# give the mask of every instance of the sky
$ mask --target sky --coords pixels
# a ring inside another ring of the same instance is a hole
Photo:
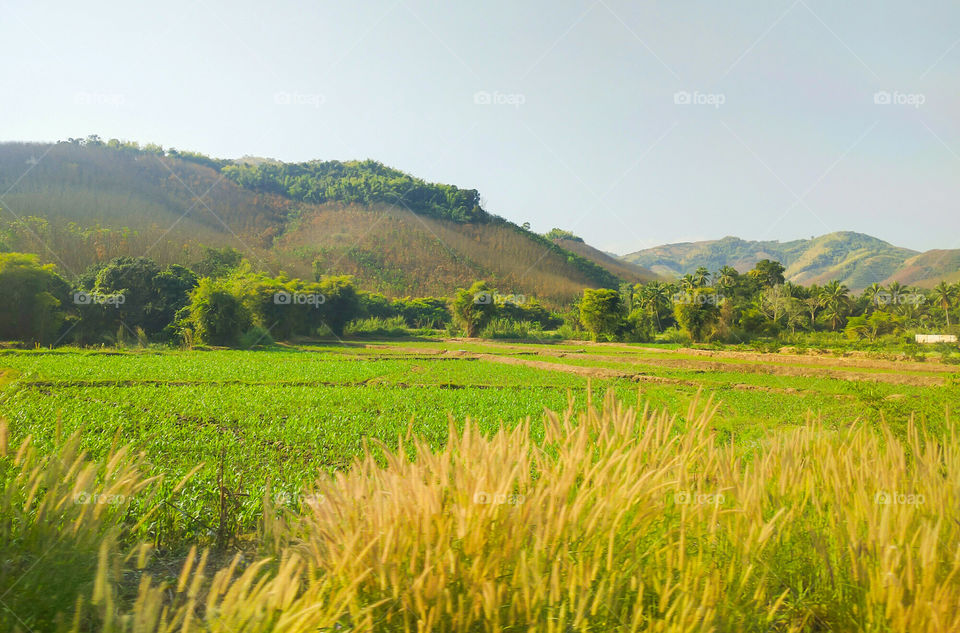
[[[724,237],[789,240],[841,230],[859,231],[916,250],[960,247],[960,4],[953,0],[886,1],[786,0],[707,2],[692,0],[500,1],[378,0],[342,2],[89,1],[85,3],[2,0],[0,38],[6,51],[0,59],[0,141],[54,141],[94,134],[231,158],[252,155],[291,161],[371,158],[430,181],[478,189],[488,211],[543,232],[555,227],[571,230],[596,247],[621,254],[665,243]]]

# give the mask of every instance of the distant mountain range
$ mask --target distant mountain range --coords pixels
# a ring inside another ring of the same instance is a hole
[[[786,267],[785,276],[791,282],[804,285],[821,284],[837,279],[856,291],[875,283],[885,284],[895,281],[908,285],[931,287],[943,278],[952,281],[960,280],[960,250],[933,250],[922,253],[897,246],[871,236],[854,232],[837,232],[818,237],[785,242],[773,241],[747,241],[733,236],[716,240],[670,244],[642,250],[622,256],[623,261],[642,266],[663,277],[677,277],[703,266],[714,272],[726,264],[742,271],[752,268],[757,261],[768,259],[779,261]]]

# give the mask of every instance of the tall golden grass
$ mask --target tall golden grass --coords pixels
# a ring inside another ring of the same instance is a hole
[[[239,555],[228,567],[210,570],[208,554],[191,551],[178,579],[165,584],[142,574],[133,600],[124,602],[106,588],[113,575],[101,564],[94,593],[77,603],[95,603],[99,630],[143,633],[158,631],[750,631],[960,631],[960,438],[954,423],[936,437],[911,424],[903,437],[860,424],[834,432],[811,420],[793,430],[773,433],[754,447],[719,441],[712,431],[716,407],[697,398],[683,416],[625,405],[610,394],[597,406],[545,414],[542,427],[527,422],[485,437],[468,420],[461,430],[451,421],[447,447],[435,452],[421,439],[405,437],[397,451],[375,445],[349,470],[324,479],[304,495],[298,511],[270,507],[268,494],[262,539],[269,556],[246,564]]]

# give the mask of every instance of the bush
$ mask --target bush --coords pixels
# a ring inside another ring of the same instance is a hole
[[[495,290],[482,281],[478,281],[473,283],[469,289],[458,289],[452,304],[451,309],[455,323],[464,331],[467,337],[476,337],[490,321],[494,317],[496,310],[494,299]]]
[[[275,344],[268,330],[259,326],[253,326],[240,337],[238,344],[241,349],[252,349],[258,347],[268,347]]]
[[[591,333],[594,341],[612,336],[617,332],[621,319],[622,306],[620,293],[610,289],[588,289],[584,289],[584,293],[579,305],[580,321],[584,328]]]
[[[35,255],[16,253],[0,254],[0,339],[25,341],[51,345],[58,339],[60,331],[66,320],[65,308],[71,299],[69,285],[54,270],[50,265],[41,265]]]
[[[239,344],[241,335],[252,327],[252,319],[249,311],[224,282],[203,277],[191,295],[188,322],[193,332],[193,337],[196,342],[206,345],[235,346]]]
[[[677,344],[684,346],[688,346],[692,344],[692,339],[687,332],[678,328],[670,328],[661,334],[660,338],[664,343]]]
[[[399,316],[388,318],[382,318],[376,317],[352,321],[345,327],[345,334],[360,337],[369,336],[401,337],[409,334],[406,322],[404,318]]]

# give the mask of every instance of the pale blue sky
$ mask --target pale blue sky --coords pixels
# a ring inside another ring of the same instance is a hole
[[[93,133],[229,157],[251,154],[287,160],[373,158],[423,178],[480,190],[488,210],[543,232],[554,226],[571,229],[598,247],[621,253],[668,242],[736,235],[750,239],[793,239],[838,230],[857,230],[914,249],[960,248],[960,5],[954,0],[916,2],[793,0],[715,3],[680,0],[641,2],[451,1],[259,2],[26,2],[6,0],[0,14],[0,38],[6,51],[0,59],[0,139],[46,141]],[[874,103],[877,91],[888,91],[894,104]],[[701,103],[676,103],[682,90]]]

